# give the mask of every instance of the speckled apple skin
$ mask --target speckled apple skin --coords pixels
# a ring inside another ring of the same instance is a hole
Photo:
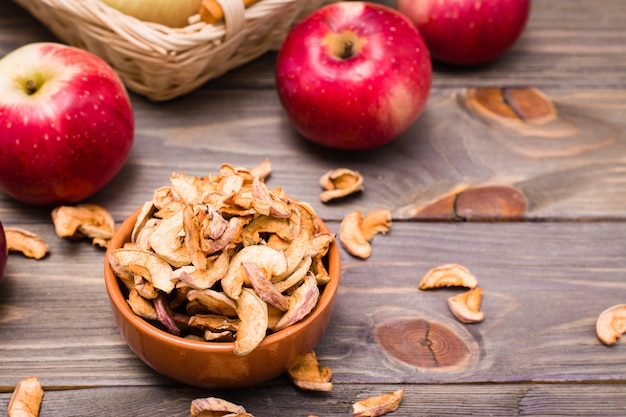
[[[430,57],[425,43],[413,24],[403,15],[393,9],[372,3],[352,2],[338,2],[321,8],[297,23],[288,34],[279,52],[277,63],[276,78],[279,97],[289,119],[297,131],[313,142],[330,148],[348,150],[364,150],[378,148],[394,140],[416,121],[424,107],[430,91],[432,72]],[[330,53],[326,44],[329,33],[340,33],[351,30],[364,41],[361,50],[350,58],[342,59]]]
[[[414,22],[424,39],[433,58],[439,61],[459,65],[474,65],[485,64],[501,56],[511,48],[522,34],[527,22],[531,6],[531,0],[397,0],[397,8]]]
[[[0,281],[4,275],[6,267],[8,256],[8,248],[4,229],[2,224],[0,221]]]
[[[130,153],[134,137],[134,119],[129,97],[119,77],[106,62],[89,52],[76,48],[54,43],[32,43],[17,49],[0,60],[0,188],[8,194],[23,202],[35,205],[53,205],[74,203],[85,199],[101,189],[119,172]],[[23,87],[27,78],[44,80],[42,87],[34,94],[28,94]]]

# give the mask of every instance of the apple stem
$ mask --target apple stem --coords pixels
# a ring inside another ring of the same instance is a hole
[[[36,84],[34,80],[30,79],[25,84],[27,94],[30,95],[31,95],[37,92],[38,89]]]
[[[346,40],[343,45],[344,47],[341,55],[341,59],[346,59],[352,57],[354,54],[354,43],[350,40]]]

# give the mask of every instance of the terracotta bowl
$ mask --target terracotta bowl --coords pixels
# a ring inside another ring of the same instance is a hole
[[[237,356],[233,354],[234,342],[209,342],[189,340],[165,332],[135,314],[130,308],[126,301],[119,281],[106,260],[104,268],[105,285],[109,296],[115,320],[121,334],[133,352],[143,361],[157,372],[181,383],[201,388],[239,388],[251,386],[264,382],[281,375],[296,357],[313,349],[325,331],[330,319],[340,276],[340,254],[335,242],[330,248],[326,258],[330,280],[323,289],[317,305],[309,315],[299,322],[278,332],[268,335],[256,349],[246,356]],[[110,252],[130,240],[130,234],[140,210],[137,210],[124,221],[110,242],[107,252],[107,259]],[[326,225],[320,220],[320,230],[328,231]]]

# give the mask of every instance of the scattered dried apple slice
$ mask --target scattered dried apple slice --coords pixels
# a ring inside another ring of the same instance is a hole
[[[419,289],[425,290],[430,289],[446,287],[465,287],[471,289],[477,287],[478,283],[476,276],[463,266],[459,264],[445,264],[433,268],[424,275],[420,281],[419,285]]]
[[[353,256],[363,259],[371,257],[371,247],[370,242],[375,234],[381,233],[384,234],[388,232],[391,226],[391,212],[386,209],[380,209],[370,212],[364,217],[360,211],[355,211],[345,216],[340,225],[339,239],[345,250]]]
[[[223,416],[230,413],[231,414],[246,413],[244,407],[222,399],[214,397],[208,397],[206,398],[202,398],[194,399],[191,403],[191,407],[190,412],[193,417],[205,416],[209,417],[214,416]]]
[[[343,247],[348,253],[356,257],[363,259],[369,258],[371,255],[371,247],[368,240],[365,237],[361,229],[362,217],[362,213],[358,211],[354,211],[345,216],[340,224],[339,237]]]
[[[332,370],[328,367],[320,367],[315,352],[312,351],[307,353],[300,355],[286,371],[291,381],[298,387],[305,390],[322,391],[326,392],[332,390]]]
[[[380,209],[369,212],[366,216],[364,216],[360,227],[363,235],[366,240],[371,241],[374,235],[379,234],[386,234],[390,230],[392,219],[390,210],[386,209]]]
[[[61,238],[78,238],[87,237],[91,238],[93,244],[103,247],[107,246],[115,231],[115,221],[109,212],[101,206],[93,204],[81,204],[74,206],[61,206],[54,208],[51,214],[56,234]]]
[[[620,304],[611,307],[603,311],[599,316],[596,323],[596,332],[597,336],[601,342],[607,345],[615,344],[622,334],[626,333],[626,304]]]
[[[19,252],[28,258],[41,259],[48,253],[48,245],[39,235],[24,229],[10,226],[4,228],[7,247],[10,252]]]
[[[38,417],[44,394],[41,384],[38,378],[34,376],[23,378],[18,382],[9,401],[7,409],[8,417]]]
[[[356,417],[377,417],[397,410],[404,394],[404,389],[401,389],[394,392],[377,396],[373,396],[357,402],[353,404],[353,415]]]
[[[363,177],[359,172],[344,168],[340,168],[331,170],[322,175],[319,182],[324,191],[320,195],[320,200],[325,203],[335,199],[347,196],[363,190]]]
[[[448,304],[451,311],[458,320],[464,323],[476,323],[484,320],[484,313],[480,309],[483,290],[479,286],[466,292],[448,298]]]

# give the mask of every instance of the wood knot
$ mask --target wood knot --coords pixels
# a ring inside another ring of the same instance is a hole
[[[451,329],[439,323],[417,318],[415,319],[399,319],[379,324],[374,329],[374,335],[377,342],[388,355],[401,362],[414,367],[443,369],[452,367],[457,368],[467,363],[473,354],[467,343]]]
[[[440,220],[487,220],[510,221],[523,219],[527,211],[527,199],[520,190],[512,186],[490,185],[463,189],[452,194],[448,194],[419,208],[412,217],[417,219]]]
[[[557,112],[552,102],[546,95],[536,88],[474,88],[468,90],[460,99],[470,111],[506,124],[510,123],[529,124],[539,125],[547,123],[557,118]]]
[[[460,193],[457,197],[455,207],[456,214],[461,218],[467,220],[519,220],[523,219],[526,212],[527,202],[525,197],[520,190],[510,186],[482,186],[468,189]]]

